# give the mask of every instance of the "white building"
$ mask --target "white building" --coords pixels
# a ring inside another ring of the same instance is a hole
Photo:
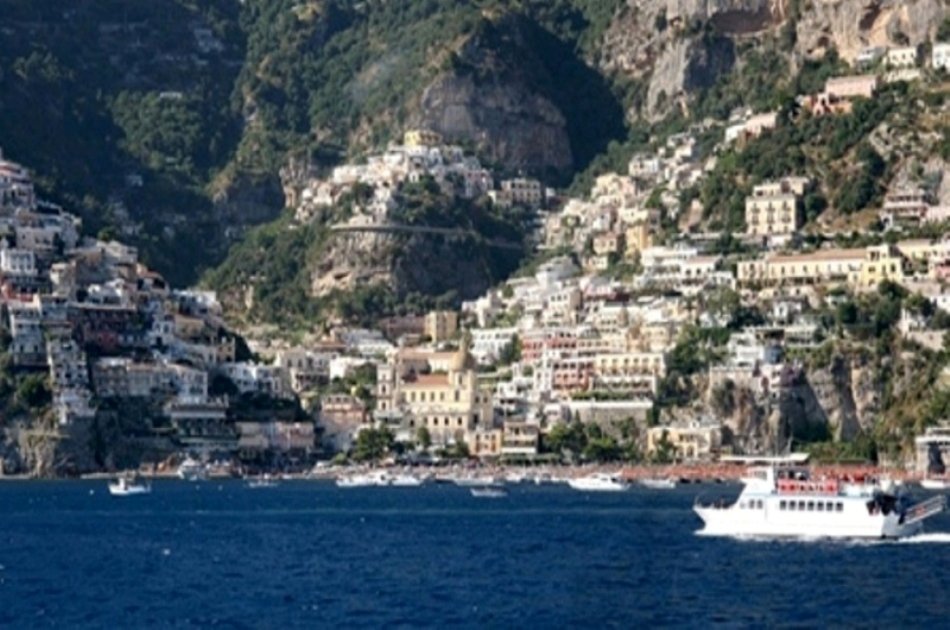
[[[934,70],[942,69],[950,72],[950,42],[945,42],[941,43],[935,43],[932,50],[931,65]]]

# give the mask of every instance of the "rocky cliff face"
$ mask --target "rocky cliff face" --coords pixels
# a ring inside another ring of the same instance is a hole
[[[784,448],[790,438],[798,440],[822,439],[826,436],[841,441],[849,441],[870,430],[878,418],[881,410],[882,385],[878,376],[878,369],[862,355],[848,353],[836,355],[828,366],[803,371],[794,384],[782,392],[777,400],[757,400],[749,389],[737,388],[733,394],[730,406],[732,413],[724,418],[724,423],[731,432],[736,446],[747,452],[762,452]]]
[[[580,59],[569,45],[524,16],[510,14],[499,18],[486,18],[448,54],[445,69],[421,93],[412,123],[437,130],[450,141],[474,146],[479,153],[510,172],[522,171],[545,177],[550,181],[564,181],[604,150],[608,142],[623,135],[622,110],[606,79]]]
[[[605,72],[645,83],[645,93],[640,113],[651,119],[663,118],[676,104],[684,104],[693,91],[711,84],[742,59],[734,53],[736,46],[756,37],[786,29],[795,36],[786,38],[786,52],[793,66],[806,58],[820,57],[833,48],[847,61],[853,60],[860,50],[868,46],[917,45],[933,37],[936,29],[949,10],[945,0],[814,0],[806,2],[794,0],[669,0],[662,2],[647,0],[629,0],[606,31],[597,56],[600,66]]]
[[[420,125],[438,131],[450,142],[474,143],[479,153],[513,170],[536,172],[553,171],[564,175],[572,169],[574,161],[563,115],[547,98],[529,91],[522,85],[495,77],[477,85],[472,76],[460,76],[455,73],[442,77],[426,88],[420,100],[420,113],[417,120]]]
[[[870,46],[884,46],[917,45],[933,37],[937,28],[949,9],[945,0],[817,0],[806,3],[796,27],[797,42],[794,52],[804,56],[819,56],[832,47],[836,49],[841,57],[850,62],[864,48]]]
[[[399,299],[412,292],[436,297],[455,290],[459,299],[473,299],[483,293],[518,264],[520,253],[495,249],[479,244],[472,238],[425,234],[398,234],[358,232],[335,234],[329,237],[328,243],[312,273],[311,291],[315,297],[325,297],[336,291],[351,291],[360,287],[379,286],[389,288]]]

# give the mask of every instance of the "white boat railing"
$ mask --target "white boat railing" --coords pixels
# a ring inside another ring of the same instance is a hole
[[[943,495],[937,495],[914,505],[907,509],[902,516],[902,524],[909,525],[921,521],[943,511],[946,507],[946,497]]]

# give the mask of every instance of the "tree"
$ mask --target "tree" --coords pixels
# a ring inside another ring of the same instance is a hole
[[[49,404],[52,399],[47,376],[43,374],[33,374],[24,378],[18,387],[16,393],[17,400],[29,408],[34,410],[39,409]]]
[[[358,462],[378,461],[388,453],[392,448],[395,442],[394,434],[387,428],[368,428],[360,431],[353,449],[353,458]]]
[[[587,444],[587,437],[583,424],[578,421],[570,423],[560,423],[554,426],[544,438],[544,443],[548,451],[562,454],[566,452],[574,456],[580,455]]]
[[[423,451],[427,451],[431,447],[432,441],[430,432],[427,427],[423,426],[418,429],[416,436],[416,443],[418,448]]]
[[[939,42],[950,42],[950,17],[946,17],[943,21],[939,27],[936,36],[936,40]]]
[[[608,462],[620,460],[622,451],[616,440],[612,436],[602,435],[599,437],[590,439],[583,450],[583,459],[596,462]]]
[[[730,416],[735,409],[735,384],[731,379],[727,379],[722,383],[713,388],[711,395],[711,401],[712,409],[720,416]]]
[[[503,365],[509,365],[518,361],[521,359],[522,345],[519,336],[516,334],[511,337],[509,342],[499,351],[499,363]]]
[[[654,462],[659,463],[670,463],[673,461],[675,454],[675,447],[669,437],[668,431],[664,430],[663,431],[660,438],[655,445],[654,451],[652,455]]]

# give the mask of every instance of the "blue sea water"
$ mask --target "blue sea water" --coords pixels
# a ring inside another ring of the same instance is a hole
[[[327,482],[284,482],[274,489],[248,489],[238,481],[191,483],[158,480],[149,496],[111,498],[104,482],[0,482],[0,627],[129,628],[150,627],[304,628],[333,627],[642,627],[647,626],[948,627],[950,623],[950,516],[940,515],[919,539],[899,542],[746,541],[695,536],[700,523],[690,510],[696,492],[737,494],[738,486],[690,486],[671,491],[636,490],[618,494],[582,494],[560,486],[517,486],[503,499],[477,499],[459,487],[339,489]]]

